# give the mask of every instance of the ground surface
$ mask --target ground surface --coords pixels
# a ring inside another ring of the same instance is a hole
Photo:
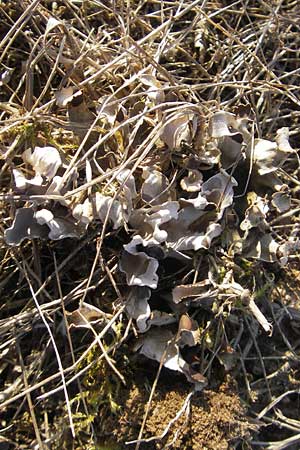
[[[207,450],[267,448],[297,450],[300,446],[299,397],[300,370],[299,161],[299,126],[300,106],[299,83],[300,6],[296,0],[251,1],[61,0],[0,1],[0,195],[1,257],[0,288],[0,449],[158,449]]]

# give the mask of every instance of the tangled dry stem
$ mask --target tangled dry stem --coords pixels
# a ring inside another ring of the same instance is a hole
[[[207,402],[229,373],[238,381],[240,395],[261,431],[248,425],[238,428],[249,446],[274,449],[293,448],[299,440],[300,428],[295,403],[299,388],[299,298],[298,271],[299,169],[299,7],[296,1],[154,1],[20,1],[0,2],[1,31],[0,110],[2,272],[0,280],[2,299],[0,327],[2,439],[10,448],[72,448],[90,448],[106,438],[104,417],[108,417],[119,446],[132,439],[135,445],[179,445],[189,448],[209,448],[209,438],[197,443],[193,434],[183,438],[185,427],[205,417],[205,409],[187,410],[192,397],[189,390],[206,389]],[[142,409],[130,432],[121,415],[130,416],[130,409],[118,394],[126,382],[129,399],[136,391],[135,377],[140,370],[151,384],[147,410]],[[188,386],[184,393],[171,385],[169,394],[176,407],[159,428],[150,410],[161,402],[160,381],[173,376]],[[225,448],[237,437],[221,423],[210,448]],[[238,405],[233,388],[234,407],[226,406],[231,423],[246,421],[246,411]],[[148,359],[136,360],[135,347]],[[214,418],[218,405],[210,403],[210,414]],[[50,147],[51,165],[42,155]],[[182,423],[175,434],[169,433],[178,421]],[[276,131],[289,128],[289,142],[285,133]],[[125,431],[116,435],[121,422]],[[16,234],[16,215],[21,217]],[[159,369],[148,358],[159,363]]]

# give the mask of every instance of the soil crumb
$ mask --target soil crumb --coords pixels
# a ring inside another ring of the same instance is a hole
[[[158,450],[166,448],[188,450],[224,450],[232,448],[231,444],[236,443],[240,440],[246,440],[251,426],[247,420],[245,410],[237,394],[237,390],[234,382],[228,378],[216,391],[212,390],[196,393],[192,397],[188,414],[182,414],[178,420],[172,424],[168,433],[164,438],[141,443],[140,450]],[[120,413],[106,418],[102,425],[105,436],[102,436],[107,443],[118,443],[121,448],[134,448],[136,444],[126,445],[124,443],[137,439],[143,419],[149,394],[144,385],[134,384],[128,392],[127,398],[123,398]],[[189,392],[185,386],[179,385],[172,388],[165,386],[159,386],[153,398],[143,435],[143,440],[154,436],[160,436],[171,421],[182,407]]]

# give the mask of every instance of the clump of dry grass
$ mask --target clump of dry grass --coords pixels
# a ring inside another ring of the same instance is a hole
[[[215,221],[222,233],[209,236],[209,244],[183,251],[182,260],[159,255],[157,241],[146,254],[148,228],[133,256],[156,263],[158,284],[142,295],[148,323],[155,311],[168,320],[166,345],[154,354],[160,368],[147,361],[144,376],[153,382],[135,445],[142,446],[148,415],[153,407],[159,378],[175,376],[174,370],[165,374],[170,346],[179,354],[191,387],[212,389],[222,383],[228,371],[237,380],[249,414],[259,418],[259,425],[271,424],[278,442],[262,428],[250,445],[278,449],[297,444],[300,433],[296,406],[292,403],[298,395],[299,285],[294,281],[298,273],[299,162],[297,153],[299,138],[299,30],[297,1],[252,2],[192,1],[22,1],[0,2],[1,31],[0,110],[2,269],[0,279],[2,302],[0,319],[2,440],[10,448],[98,448],[100,436],[96,425],[108,414],[122,415],[117,399],[124,385],[142,369],[131,348],[142,335],[143,354],[149,356],[139,323],[140,315],[132,307],[132,288],[124,261],[124,244],[129,255],[134,232],[141,232],[142,225],[129,219],[132,212],[157,213],[162,202],[177,202],[181,210],[197,195],[182,186],[195,183],[192,170],[199,171],[206,181],[226,168],[228,181],[209,214],[191,224],[193,231]],[[244,152],[247,145],[255,152],[254,139],[274,140],[278,129],[288,126],[291,149],[275,171],[286,186],[281,192],[290,201],[288,209],[278,209],[272,188],[255,179],[255,158],[245,155],[245,167],[236,162],[228,170],[220,153],[224,136],[217,137],[209,130],[218,110],[230,113],[229,133]],[[266,232],[278,246],[273,254],[268,245],[268,258],[252,254],[248,247],[239,253],[233,245],[243,236],[239,225],[246,227],[254,207],[258,208],[261,222],[248,246]],[[34,159],[36,147],[56,149],[60,158],[50,176]],[[155,175],[154,189],[161,183],[155,208],[145,193],[151,183],[146,184],[148,167]],[[30,218],[27,226],[23,215],[18,225],[23,237],[11,243],[6,230],[14,228],[16,210]],[[231,195],[231,203],[221,208],[233,175],[243,187]],[[184,291],[176,307],[169,302],[175,287]],[[247,116],[250,143],[238,127]],[[181,397],[187,415],[190,398],[185,392]],[[277,252],[278,248],[288,244],[287,256]],[[273,206],[265,214],[261,201]],[[269,339],[263,330],[270,332],[273,323],[273,335]],[[171,233],[167,224],[159,229]],[[295,284],[288,293],[290,279]],[[204,297],[212,302],[200,303]],[[289,263],[281,265],[284,256]]]

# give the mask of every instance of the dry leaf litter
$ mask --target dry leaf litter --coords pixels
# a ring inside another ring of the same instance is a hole
[[[254,276],[244,276],[242,269],[255,265],[264,271],[270,265],[279,271],[288,266],[300,249],[300,239],[292,227],[288,233],[282,233],[272,226],[289,215],[298,203],[291,179],[285,176],[284,168],[297,159],[297,151],[290,145],[289,127],[274,128],[269,139],[257,131],[260,126],[253,109],[201,101],[178,77],[157,62],[170,52],[174,32],[161,35],[157,42],[154,32],[153,39],[140,37],[139,44],[128,37],[123,49],[118,48],[118,36],[99,29],[99,45],[90,36],[81,35],[69,22],[47,14],[42,41],[36,43],[37,56],[60,68],[60,83],[41,101],[34,86],[25,85],[25,112],[15,106],[1,115],[7,121],[3,128],[2,158],[11,174],[11,187],[1,196],[5,211],[9,211],[10,218],[6,218],[3,233],[6,251],[16,256],[31,244],[53,246],[55,241],[82,242],[95,232],[97,249],[91,276],[74,297],[72,309],[66,312],[66,323],[61,315],[58,330],[67,338],[66,326],[71,329],[95,330],[100,339],[108,333],[110,340],[118,335],[118,324],[129,325],[124,340],[130,342],[132,354],[158,363],[156,367],[168,369],[168,377],[182,375],[189,389],[196,393],[214,384],[214,363],[226,373],[236,370],[241,356],[240,345],[244,322],[267,341],[272,339],[274,319],[257,294]],[[98,302],[94,306],[88,293],[98,265],[111,282],[112,309],[108,310]],[[36,135],[34,146],[28,140],[9,142],[11,120],[20,124],[49,121],[52,133]],[[25,259],[21,264],[30,275],[33,296],[43,292],[39,275],[33,277],[34,269]],[[194,43],[200,54],[206,44],[205,27]],[[9,85],[11,73],[7,68],[1,75],[1,85]],[[36,70],[30,59],[24,72],[28,78]],[[118,375],[118,368],[101,347],[114,372]],[[155,433],[149,424],[147,433],[158,435],[163,432],[158,425]],[[128,431],[129,438],[139,445],[142,441]],[[50,310],[45,302],[42,312],[47,315]],[[219,446],[202,448],[227,448],[224,441]],[[191,448],[198,448],[193,434]],[[56,298],[44,293],[44,301]],[[54,84],[54,72],[48,82]],[[23,314],[26,323],[26,307]]]

